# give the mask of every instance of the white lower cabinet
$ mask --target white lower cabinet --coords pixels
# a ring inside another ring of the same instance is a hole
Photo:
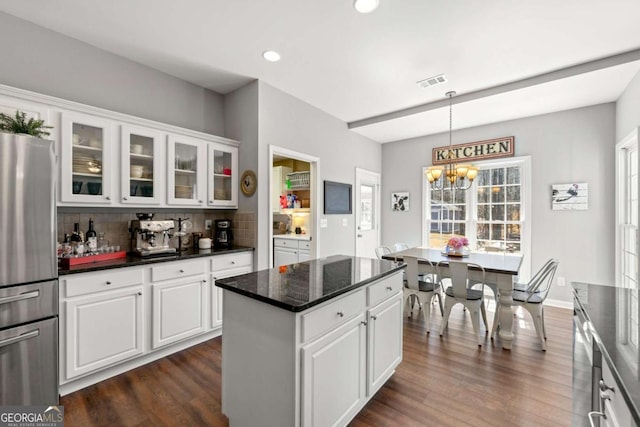
[[[293,264],[310,260],[311,258],[311,242],[307,240],[299,240],[279,237],[274,239],[274,267]]]
[[[152,285],[153,299],[153,328],[152,345],[154,349],[198,334],[205,331],[206,307],[206,280],[201,276],[190,279]]]
[[[66,345],[64,350],[66,374],[60,378],[70,379],[113,364],[143,353],[143,326],[144,310],[143,287],[137,286],[128,288],[105,292],[94,295],[84,296],[70,299],[64,302],[64,310],[60,324],[65,326]]]
[[[210,279],[247,273],[252,270],[253,252],[238,252],[233,254],[155,263],[148,266],[129,267],[60,276],[59,304],[60,344],[60,389],[62,395],[107,378],[110,372],[120,373],[219,334],[222,314],[218,288],[209,286]],[[211,322],[218,330],[212,331]]]
[[[360,403],[365,398],[366,390],[367,334],[366,316],[362,314],[316,341],[302,348],[302,426],[311,427],[345,425],[360,409]]]
[[[402,317],[403,307],[402,298],[392,298],[369,310],[368,333],[368,374],[367,391],[369,395],[374,394],[392,374],[394,369],[400,362],[402,358],[402,333],[397,333],[402,330]]]

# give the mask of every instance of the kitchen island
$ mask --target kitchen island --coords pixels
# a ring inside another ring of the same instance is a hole
[[[229,419],[230,426],[261,426],[268,427],[346,425],[389,378],[402,359],[402,267],[391,261],[338,255],[218,280],[215,284],[223,289],[222,410]]]

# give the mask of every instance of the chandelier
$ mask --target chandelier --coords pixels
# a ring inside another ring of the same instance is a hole
[[[445,187],[444,179],[440,180],[444,171],[444,177],[449,183],[449,187],[453,189],[466,190],[470,188],[478,173],[478,168],[468,164],[456,164],[455,161],[457,157],[455,152],[452,147],[452,98],[456,95],[456,91],[450,91],[445,94],[449,99],[449,148],[446,155],[447,163],[443,166],[431,166],[426,170],[425,174],[432,188],[433,189],[440,190]]]

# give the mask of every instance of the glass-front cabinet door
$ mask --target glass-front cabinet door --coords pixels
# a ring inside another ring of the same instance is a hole
[[[104,204],[111,203],[111,172],[112,168],[111,159],[112,151],[111,124],[109,120],[95,116],[78,113],[63,112],[61,127],[61,201],[69,202],[100,203]]]
[[[162,190],[163,175],[162,170],[165,164],[162,158],[161,147],[161,134],[151,129],[126,125],[122,125],[121,130],[121,202],[127,204],[160,204],[162,200]]]
[[[168,139],[167,160],[167,187],[168,191],[167,198],[168,204],[175,205],[203,205],[204,201],[206,177],[205,171],[206,165],[206,142],[186,137],[175,135],[169,135]]]
[[[208,193],[208,205],[212,207],[237,207],[238,181],[238,151],[237,147],[230,146],[223,144],[213,143],[209,143]]]

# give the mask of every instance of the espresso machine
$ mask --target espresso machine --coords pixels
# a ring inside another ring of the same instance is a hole
[[[217,248],[231,248],[233,243],[232,224],[231,220],[215,220],[214,247]]]
[[[170,232],[175,228],[175,224],[173,220],[133,220],[131,223],[131,251],[133,255],[144,257],[157,255],[176,254],[176,248],[170,246]]]

